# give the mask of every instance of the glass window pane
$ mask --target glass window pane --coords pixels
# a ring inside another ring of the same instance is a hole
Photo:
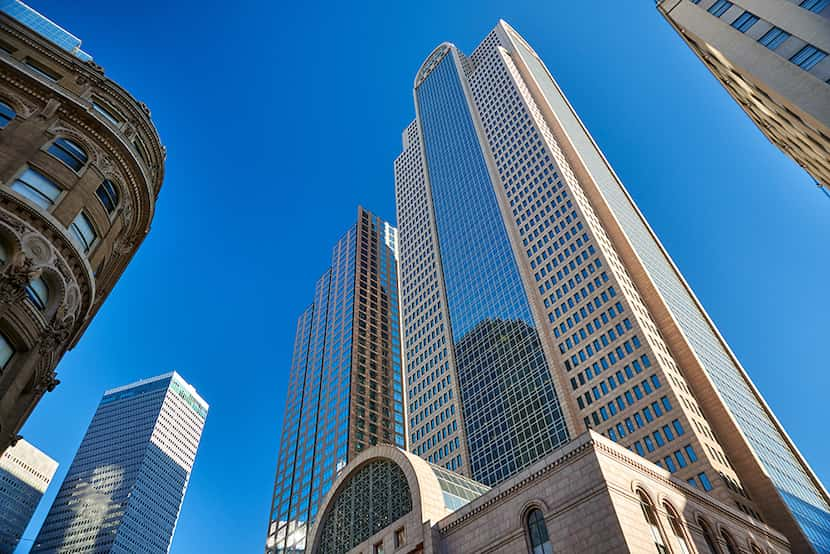
[[[70,230],[76,243],[85,253],[88,252],[97,235],[91,223],[86,215],[82,211],[76,218],[70,226]]]
[[[13,348],[5,336],[0,332],[0,369],[4,369],[15,352]]]
[[[62,190],[50,180],[35,170],[27,169],[12,185],[12,189],[31,200],[36,204],[46,209],[52,206]]]

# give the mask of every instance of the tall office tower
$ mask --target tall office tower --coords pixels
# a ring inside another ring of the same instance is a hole
[[[169,550],[208,411],[208,405],[182,377],[173,372],[106,391],[102,399],[32,548],[31,553],[82,552],[97,554],[131,552],[150,554],[166,554]]]
[[[0,453],[16,441],[23,424],[42,396],[58,384],[55,368],[66,351],[74,347],[120,277],[148,233],[163,178],[165,153],[146,106],[109,78],[80,47],[81,41],[18,0],[0,0]]]
[[[340,239],[333,248],[330,267],[317,282],[313,302],[298,318],[266,545],[267,554],[304,551],[308,525],[314,520],[320,503],[338,474],[350,459],[370,445],[385,443],[405,447],[404,415],[397,284],[397,230],[363,208],[358,208],[357,221]]]
[[[58,465],[58,463],[24,440],[19,440],[15,446],[6,450],[0,457],[0,554],[12,554],[20,540],[43,495],[51,482]]]
[[[489,485],[499,483],[590,426],[755,519],[762,518],[786,534],[798,551],[830,549],[828,495],[759,394],[535,51],[510,27],[502,21],[468,57],[448,42],[437,47],[418,70],[414,84],[416,119],[403,134],[403,151],[395,163],[400,248],[402,315],[411,451]]]
[[[657,5],[660,12],[772,143],[777,146],[806,170],[826,192],[830,186],[830,41],[830,1],[822,0],[658,0]]]

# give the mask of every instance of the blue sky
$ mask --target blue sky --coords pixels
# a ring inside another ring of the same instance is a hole
[[[176,369],[212,404],[171,552],[259,553],[263,550],[295,320],[311,298],[315,279],[326,269],[332,245],[353,220],[358,203],[394,221],[393,161],[400,150],[401,131],[413,119],[412,80],[421,62],[437,44],[447,39],[469,53],[502,17],[526,37],[546,63],[753,379],[819,476],[830,481],[830,445],[817,432],[826,417],[826,392],[830,383],[827,349],[830,200],[815,189],[808,175],[766,141],[657,12],[652,1],[604,3],[604,9],[587,9],[584,2],[467,1],[371,2],[224,2],[149,0],[138,2],[30,0],[31,5],[81,38],[106,73],[148,105],[168,151],[167,171],[151,233],[78,346],[59,365],[60,386],[40,403],[22,434],[62,464],[25,537],[34,538],[105,388]]]

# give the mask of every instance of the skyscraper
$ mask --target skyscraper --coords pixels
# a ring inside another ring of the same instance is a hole
[[[331,266],[317,282],[313,302],[300,316],[297,325],[266,545],[268,554],[304,551],[309,522],[314,520],[320,502],[346,462],[369,445],[384,443],[405,447],[404,415],[397,284],[397,231],[391,226],[363,208],[358,208],[357,221],[338,241],[332,251]]]
[[[469,57],[449,42],[438,45],[417,71],[414,84],[416,118],[403,133],[403,151],[395,163],[399,235],[403,338],[411,451],[490,486],[497,484],[591,427],[755,519],[762,519],[787,535],[796,551],[830,550],[830,510],[827,492],[787,436],[534,50],[508,25],[501,21]]]
[[[166,554],[170,546],[207,415],[208,405],[182,377],[173,372],[106,391],[31,550],[38,553],[80,551],[101,554],[113,552],[140,552],[150,554]]]
[[[21,440],[13,447],[6,450],[0,457],[0,554],[12,554],[20,540],[43,495],[48,487],[58,466],[56,462],[26,441]]]
[[[830,40],[830,2],[822,0],[661,0],[656,3],[660,12],[770,141],[803,167],[826,190],[830,185]]]
[[[21,427],[44,394],[58,386],[56,368],[64,353],[75,346],[121,276],[148,233],[163,180],[165,153],[147,107],[114,81],[80,47],[82,41],[18,0],[0,0],[0,453],[18,440]]]

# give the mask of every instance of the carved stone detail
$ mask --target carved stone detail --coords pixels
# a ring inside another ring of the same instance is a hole
[[[21,252],[18,252],[0,268],[0,304],[11,304],[21,301],[25,296],[25,288],[31,280],[40,276],[41,272],[41,268],[35,268],[33,260],[27,257]]]
[[[45,105],[38,114],[38,117],[45,119],[49,119],[55,115],[60,106],[60,102],[54,98],[50,98]]]

